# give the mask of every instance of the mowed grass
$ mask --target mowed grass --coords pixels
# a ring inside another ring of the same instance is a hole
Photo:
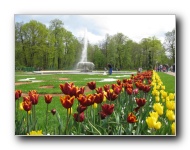
[[[175,89],[176,85],[175,76],[170,75],[163,72],[157,72],[160,77],[160,78],[163,83],[164,86],[165,84],[165,91],[169,93],[175,93],[176,92]]]
[[[96,81],[96,85],[97,87],[101,87],[106,84],[112,84],[117,82],[115,81],[108,81],[113,79],[118,80],[118,79],[123,80],[124,78],[128,78],[132,75],[120,74],[105,75],[101,74],[48,74],[44,75],[36,74],[28,74],[24,72],[23,73],[17,72],[15,74],[15,82],[26,82],[30,83],[28,84],[15,85],[15,89],[23,90],[21,91],[24,93],[28,93],[29,90],[35,90],[40,94],[60,94],[62,93],[59,87],[60,84],[64,84],[66,82],[73,82],[76,86],[80,87],[82,86],[86,86],[88,82],[95,81]],[[32,80],[30,81],[18,81],[21,80],[26,79],[28,78],[32,78]],[[43,86],[53,86],[53,88],[43,88]],[[40,82],[34,82],[36,81],[42,81]]]

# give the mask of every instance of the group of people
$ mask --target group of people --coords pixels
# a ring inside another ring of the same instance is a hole
[[[158,72],[169,72],[167,71],[175,72],[175,65],[176,64],[170,66],[170,67],[167,65],[160,65],[154,69]]]

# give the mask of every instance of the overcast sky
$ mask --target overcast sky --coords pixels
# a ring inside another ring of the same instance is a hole
[[[155,36],[163,42],[164,41],[165,33],[174,29],[175,29],[176,21],[175,15],[21,15],[17,14],[16,16],[15,14],[15,22],[22,22],[26,23],[30,21],[31,20],[36,20],[44,24],[48,27],[51,20],[55,19],[59,19],[60,20],[64,23],[64,27],[68,30],[72,32],[76,37],[84,37],[84,33],[86,29],[87,31],[86,35],[90,43],[94,44],[105,39],[105,35],[107,34],[112,35],[116,34],[120,32],[122,33],[129,38],[136,42],[140,42],[141,39],[150,37]]]

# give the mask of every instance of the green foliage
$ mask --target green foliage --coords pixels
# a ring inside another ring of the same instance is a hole
[[[74,69],[76,65],[80,58],[83,45],[83,40],[79,38],[78,39],[69,31],[64,28],[64,24],[61,20],[55,19],[50,21],[50,25],[48,29],[44,24],[32,19],[29,23],[15,22],[15,68],[28,67],[40,68],[45,70],[52,69]],[[175,37],[173,37],[175,32],[172,31],[172,35],[170,32],[166,33],[166,41],[164,45],[155,36],[151,37],[146,37],[142,39],[139,43],[133,41],[122,33],[118,33],[114,35],[106,34],[105,39],[97,44],[95,45],[88,43],[88,49],[87,47],[88,55],[88,61],[95,63],[95,69],[103,69],[108,63],[112,64],[114,70],[118,69],[123,70],[137,69],[137,68],[141,67],[145,70],[149,68],[149,51],[151,51],[152,68],[159,64],[167,64],[171,65],[172,61],[176,62],[175,61]],[[165,49],[173,56],[170,58],[166,57]]]

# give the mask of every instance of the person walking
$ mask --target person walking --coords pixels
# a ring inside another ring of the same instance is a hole
[[[110,76],[112,73],[112,68],[111,64],[108,64],[109,72]]]

